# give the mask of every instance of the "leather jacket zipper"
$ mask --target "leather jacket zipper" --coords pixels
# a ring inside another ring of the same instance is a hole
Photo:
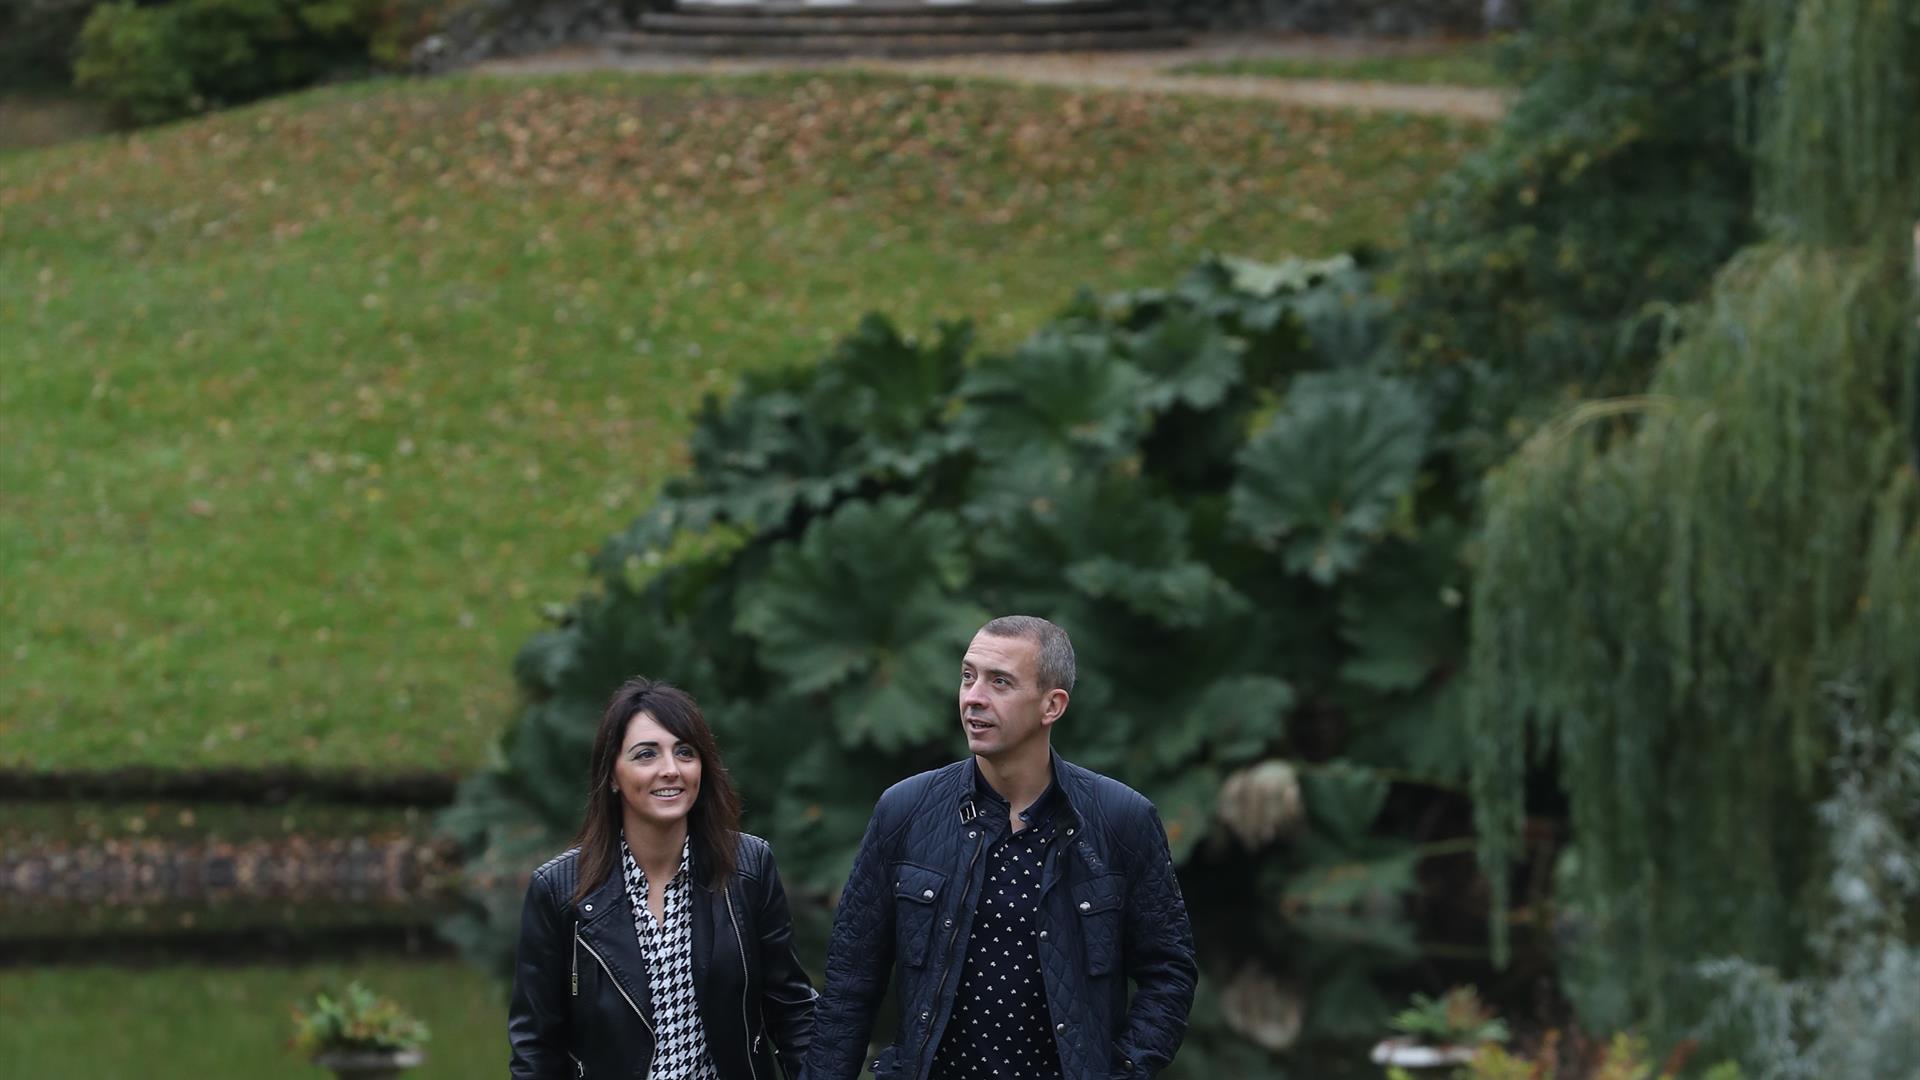
[[[944,994],[944,986],[952,965],[947,963],[959,931],[959,923],[957,919],[942,957],[943,966],[939,983],[932,1001],[933,1007],[937,1009]],[[963,890],[963,907],[966,893],[970,891],[972,883],[972,873],[985,839],[976,839],[975,846],[970,856],[962,886]],[[919,1053],[916,1058],[923,1056],[931,1037],[931,1025],[929,1016],[929,1023],[923,1036]]]
[[[730,886],[723,886],[723,894],[729,915],[742,965],[743,973],[742,1006],[743,1034],[752,1037],[749,1016],[749,995],[750,977],[744,946],[744,941],[731,900]],[[751,1049],[748,1057],[749,1073],[753,1080],[757,1080],[757,1072],[753,1059],[759,1050],[760,1041],[757,1037],[751,1039]]]
[[[580,938],[576,930],[575,938],[576,944],[586,949],[600,965],[615,989],[629,1005],[650,1033],[657,1040],[657,1034],[653,1026],[615,978],[603,959],[592,946]]]
[[[571,951],[570,966],[571,996],[577,997],[579,993],[578,958],[578,953],[580,941],[578,933],[579,922],[575,919],[573,929],[573,937],[574,945]]]

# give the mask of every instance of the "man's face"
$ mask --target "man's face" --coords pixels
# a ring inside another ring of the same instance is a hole
[[[975,635],[964,656],[959,689],[960,716],[970,752],[991,759],[1019,751],[1044,736],[1045,731],[1064,709],[1065,691],[1045,691],[1037,679],[1039,643],[1025,637],[999,637],[982,632]]]

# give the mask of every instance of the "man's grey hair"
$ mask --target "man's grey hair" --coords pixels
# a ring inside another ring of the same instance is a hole
[[[984,625],[980,632],[996,637],[1023,638],[1033,641],[1038,645],[1037,677],[1042,690],[1061,689],[1071,694],[1076,680],[1076,665],[1074,649],[1067,633],[1054,623],[1039,617],[1020,615],[1011,615],[993,619]]]

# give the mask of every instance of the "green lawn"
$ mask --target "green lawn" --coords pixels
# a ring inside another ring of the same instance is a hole
[[[1496,88],[1511,85],[1512,78],[1500,70],[1496,62],[1497,43],[1493,41],[1471,41],[1438,46],[1432,50],[1399,55],[1245,59],[1188,64],[1175,69],[1176,74],[1211,75],[1239,75],[1299,79],[1329,79],[1431,85],[1453,85]]]
[[[295,967],[121,969],[106,967],[0,970],[0,1059],[8,1076],[110,1080],[182,1080],[329,1077],[289,1051],[292,1006],[320,990],[341,988],[356,978],[420,1016],[431,1028],[427,1065],[407,1074],[410,1080],[502,1076],[507,1060],[504,995],[472,969],[451,961],[376,961]]]
[[[176,126],[0,156],[0,744],[0,765],[66,769],[295,763],[315,767],[464,769],[478,763],[515,708],[509,662],[548,604],[576,593],[586,558],[681,464],[692,409],[746,368],[808,360],[870,308],[917,328],[972,313],[990,341],[1014,341],[1085,283],[1100,289],[1165,282],[1209,248],[1266,256],[1393,240],[1412,201],[1487,132],[1465,121],[1282,109],[1267,104],[904,81],[883,76],[702,78],[594,77],[377,83],[323,90]]]

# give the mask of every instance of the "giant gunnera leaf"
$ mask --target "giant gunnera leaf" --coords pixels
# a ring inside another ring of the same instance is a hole
[[[1066,330],[1043,331],[1012,354],[982,356],[961,385],[965,409],[958,423],[994,481],[976,494],[987,501],[1012,501],[1049,493],[1069,482],[1077,471],[1098,467],[1134,452],[1147,424],[1141,401],[1150,383],[1146,376],[1121,357],[1112,335]]]
[[[946,512],[919,513],[916,500],[898,497],[872,503],[851,502],[810,526],[798,543],[776,549],[764,573],[740,589],[735,628],[758,643],[760,659],[790,693],[812,697],[844,745],[896,749],[938,735],[950,720],[948,706],[964,646],[988,615],[956,594],[967,576],[957,518]]]
[[[1282,408],[1238,456],[1239,475],[1231,492],[1230,520],[1259,543],[1281,552],[1286,567],[1326,584],[1359,566],[1370,546],[1385,533],[1397,504],[1411,489],[1426,451],[1428,418],[1419,396],[1407,383],[1394,378],[1347,371],[1304,374],[1293,380]]]

